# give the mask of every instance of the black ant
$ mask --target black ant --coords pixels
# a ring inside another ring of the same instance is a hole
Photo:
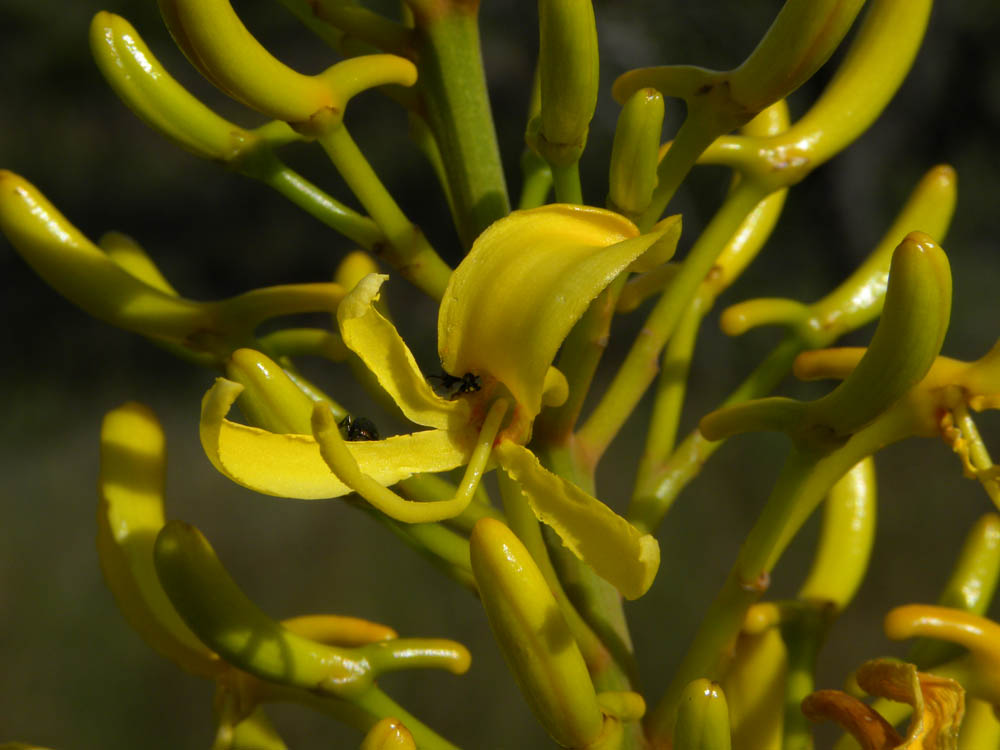
[[[345,439],[349,441],[372,441],[379,440],[379,435],[376,425],[370,420],[363,417],[354,418],[348,415],[337,424],[345,434]]]
[[[439,375],[432,375],[427,377],[436,395],[452,400],[463,394],[473,393],[482,389],[481,377],[470,372],[458,377],[443,372]]]

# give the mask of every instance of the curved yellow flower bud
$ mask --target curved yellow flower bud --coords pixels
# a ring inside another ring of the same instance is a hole
[[[674,750],[730,750],[731,742],[728,707],[725,694],[719,685],[703,678],[690,682],[682,693],[678,709],[677,722],[675,726],[673,746]]]
[[[441,304],[438,322],[438,351],[445,371],[458,377],[469,372],[500,381],[511,393],[529,421],[540,411],[546,373],[562,341],[593,299],[620,273],[630,267],[645,270],[666,261],[673,253],[679,233],[679,221],[667,219],[644,236],[626,218],[605,210],[571,205],[550,205],[535,209],[515,212],[491,225],[476,241],[471,250],[452,275]]]
[[[866,0],[787,0],[762,40],[746,60],[728,75],[733,99],[755,113],[774,102],[785,98],[811,77],[832,55],[849,29]]]
[[[720,682],[728,704],[732,739],[735,747],[759,750],[780,750],[782,743],[782,731],[789,655],[780,630],[780,612],[774,603],[762,603],[751,606],[745,617],[743,627],[736,640],[732,658]]]
[[[161,10],[175,40],[196,67],[228,95],[265,114],[295,124],[301,128],[322,130],[339,122],[348,101],[354,94],[371,87],[391,83],[409,86],[416,81],[416,68],[409,60],[393,55],[373,55],[345,60],[314,76],[302,75],[276,59],[255,39],[236,14],[228,0],[160,0]]]
[[[162,589],[154,568],[153,541],[164,524],[163,499],[165,467],[165,442],[161,426],[151,410],[137,403],[129,403],[108,413],[102,423],[97,538],[98,555],[105,579],[127,621],[154,650],[191,673],[210,678],[218,676],[225,666],[185,625]]]
[[[272,317],[302,312],[332,311],[345,292],[336,284],[300,284],[260,288],[220,301],[198,302],[177,296],[161,278],[153,278],[147,263],[140,266],[140,277],[130,272],[136,261],[119,263],[92,243],[57,210],[33,185],[12,172],[0,169],[0,228],[24,259],[54,289],[89,314],[117,326],[219,361],[241,346],[252,344],[259,324]]]
[[[380,720],[369,730],[360,746],[360,750],[416,750],[416,745],[412,736],[403,723],[397,719],[388,717]]]
[[[898,89],[910,68],[923,38],[933,0],[874,0],[836,73],[810,110],[787,131],[772,137],[722,136],[703,153],[702,162],[733,166],[770,189],[791,186],[845,148],[872,124]],[[656,85],[654,78],[664,82],[660,90],[690,99],[697,87],[716,84],[712,72],[698,69],[686,70],[681,65],[630,72],[616,82],[615,95],[619,97],[642,85]]]
[[[892,254],[900,242],[916,227],[940,243],[947,232],[957,199],[957,177],[953,168],[947,165],[938,165],[928,171],[914,188],[903,208],[875,248],[858,268],[832,292],[810,305],[782,299],[755,299],[733,305],[725,310],[720,319],[720,327],[728,335],[739,335],[756,326],[772,323],[789,325],[809,348],[823,348],[848,331],[861,327],[876,317],[881,311],[886,291]]]
[[[838,613],[850,602],[861,583],[865,574],[874,540],[877,503],[877,488],[873,458],[868,457],[854,467],[832,487],[824,504],[824,515],[820,538],[812,567],[798,594],[798,599],[830,602]]]
[[[809,439],[842,439],[874,419],[927,375],[941,348],[950,316],[951,278],[947,257],[932,239],[921,232],[911,232],[894,252],[883,314],[868,350],[843,382],[825,397],[808,403],[786,398],[767,398],[723,408],[708,415],[701,421],[700,428],[705,437],[716,441],[743,431],[765,429],[780,430]]]
[[[1000,575],[1000,515],[989,513],[981,517],[968,533],[951,575],[938,599],[938,606],[956,609],[978,615],[984,615],[993,597]],[[940,640],[918,640],[911,649],[907,659],[923,668],[930,668],[958,656],[962,652],[960,648]]]
[[[0,228],[23,257],[44,280],[61,294],[90,314],[120,327],[150,335],[182,339],[205,323],[205,312],[201,305],[166,293],[141,281],[112,260],[81,233],[30,183],[12,172],[0,169]]]
[[[456,642],[431,639],[394,639],[349,649],[328,646],[298,635],[267,616],[250,601],[228,574],[203,535],[194,527],[172,520],[164,526],[156,539],[154,556],[157,574],[172,603],[197,636],[231,664],[264,680],[315,692],[349,698],[367,690],[376,676],[389,671],[421,667],[441,668],[456,674],[466,672],[470,662],[469,652]]]
[[[896,607],[885,616],[884,629],[887,637],[896,641],[916,637],[934,638],[956,644],[968,650],[968,655],[959,659],[959,670],[951,670],[962,673],[962,683],[971,695],[989,702],[996,707],[1000,707],[1000,625],[984,617],[948,607],[915,604]]]
[[[127,20],[108,11],[101,11],[94,16],[90,29],[91,51],[104,77],[122,100],[147,124],[185,149],[203,158],[229,162],[260,139],[250,132],[222,118],[193,96],[169,75]]]
[[[596,106],[599,78],[599,65],[596,23],[591,0],[539,0],[539,46],[540,108],[536,149],[551,164],[561,166],[577,162],[584,148],[590,123]]]
[[[831,393],[810,405],[807,420],[812,423],[829,426],[836,435],[846,435],[871,420],[924,377],[940,351],[949,322],[951,303],[951,275],[948,260],[941,248],[926,234],[912,231],[893,253],[885,304],[880,321],[866,354],[848,378]]]
[[[691,109],[712,108],[719,133],[724,133],[752,119],[756,114],[775,102],[784,98],[812,76],[829,58],[844,38],[865,0],[787,0],[765,36],[746,60],[737,68],[722,73],[692,66],[671,65],[632,70],[619,77],[612,88],[615,97],[620,103],[642,87],[656,88],[665,95],[683,98]]]
[[[481,598],[492,629],[507,662],[532,710],[553,739],[564,747],[586,747],[601,734],[603,723],[602,715],[586,665],[555,600],[531,555],[514,533],[502,523],[485,517],[476,523],[470,538],[471,562]]]
[[[626,100],[618,119],[610,160],[608,205],[611,210],[618,211],[634,220],[649,206],[657,181],[658,154],[664,115],[663,96],[654,89],[646,88],[636,92]]]
[[[244,386],[239,398],[240,411],[253,425],[274,433],[293,434],[309,434],[314,401],[290,379],[281,367],[265,355],[252,349],[239,349],[232,354],[226,363],[226,374],[229,379]]]

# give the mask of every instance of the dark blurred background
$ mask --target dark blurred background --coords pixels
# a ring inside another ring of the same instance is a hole
[[[139,338],[92,320],[49,290],[1,238],[0,265],[7,342],[0,391],[0,486],[5,520],[0,529],[0,741],[18,739],[61,748],[199,748],[212,743],[211,688],[159,658],[126,626],[101,578],[94,545],[99,424],[104,412],[132,398],[152,405],[166,425],[169,446],[168,515],[199,525],[250,596],[276,618],[309,612],[344,612],[390,624],[405,636],[454,637],[473,649],[473,668],[463,677],[428,672],[390,675],[381,684],[419,717],[465,748],[511,748],[547,746],[495,650],[479,604],[365,516],[337,501],[302,502],[261,497],[230,484],[211,469],[197,441],[198,403],[215,374],[179,362]],[[169,39],[152,0],[121,0],[107,7],[86,0],[0,0],[0,165],[30,178],[82,231],[94,238],[112,228],[135,235],[184,295],[209,300],[267,284],[327,279],[350,244],[265,188],[180,151],[140,123],[105,85],[88,54],[87,29],[92,13],[105,8],[129,18],[167,69],[220,112],[248,126],[260,121],[200,80]],[[962,358],[978,358],[997,338],[1000,213],[1000,58],[996,51],[999,12],[993,0],[939,3],[914,69],[882,119],[852,148],[791,192],[782,222],[761,257],[718,306],[760,295],[817,299],[847,275],[869,252],[924,171],[942,161],[956,166],[960,180],[958,209],[947,242],[955,283],[955,304],[945,353]],[[902,650],[881,636],[881,617],[896,604],[936,599],[966,530],[991,504],[942,443],[913,440],[879,455],[879,529],[871,571],[857,599],[834,629],[820,664],[820,687],[836,687],[861,660]],[[659,695],[771,487],[786,447],[782,438],[767,435],[733,439],[682,497],[661,529],[662,571],[650,594],[627,607],[649,695]],[[584,164],[586,200],[601,206],[617,106],[607,93],[615,76],[629,68],[665,62],[730,68],[750,51],[781,5],[778,1],[659,3],[653,13],[639,0],[597,2],[602,50],[602,92]],[[449,261],[458,261],[456,241],[431,171],[406,141],[405,119],[392,104],[371,93],[352,103],[347,123],[385,183]],[[511,193],[519,193],[518,160],[536,44],[532,4],[486,2],[483,9],[484,51]],[[691,375],[695,386],[682,430],[725,397],[781,335],[765,329],[731,341],[718,333],[715,313],[707,319]],[[275,3],[238,3],[250,27],[283,59],[308,73],[330,64],[328,52]],[[435,371],[435,308],[396,276],[385,294],[422,366]],[[280,706],[272,713],[291,748],[356,747],[358,733],[301,709]],[[683,253],[717,206],[729,179],[723,170],[698,169],[671,208],[684,214]],[[623,510],[649,406],[645,401],[601,469],[600,495]],[[774,574],[773,596],[793,593],[810,558],[816,527],[814,518]],[[351,201],[317,147],[303,145],[284,154],[295,167],[344,200]],[[337,367],[308,363],[309,373],[357,412],[372,414]],[[618,361],[643,317],[640,310],[617,325],[607,362]],[[791,99],[793,114],[804,112],[834,68],[830,65]],[[987,413],[979,424],[1000,453],[1000,423]],[[788,384],[786,393],[811,396],[823,390]],[[670,101],[672,124],[682,108]],[[870,328],[851,340],[866,342]]]

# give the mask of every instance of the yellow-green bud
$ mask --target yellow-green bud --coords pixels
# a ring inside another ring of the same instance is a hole
[[[724,693],[719,685],[706,679],[702,678],[689,683],[681,695],[674,735],[673,750],[730,750],[731,742],[728,705]]]
[[[610,208],[632,218],[638,216],[648,207],[658,180],[657,175],[658,157],[664,113],[664,104],[662,95],[654,89],[644,87],[632,95],[625,103],[618,120],[610,161],[608,203]]]
[[[485,517],[476,523],[470,538],[471,562],[478,589],[492,629],[506,660],[531,708],[554,740],[564,747],[586,747],[601,734],[603,726],[602,713],[582,655],[545,580],[525,546],[505,524]]]
[[[412,736],[402,722],[395,718],[387,717],[377,722],[367,733],[361,745],[360,750],[416,750],[416,745]]]
[[[756,113],[794,91],[813,75],[829,58],[839,45],[863,5],[865,0],[788,0],[761,41],[748,58],[729,75],[729,82],[733,99],[752,113]]]
[[[563,166],[577,162],[585,146],[589,125],[596,106],[599,78],[599,65],[596,24],[591,0],[539,0],[539,44],[540,110],[539,119],[529,126],[529,132],[538,131],[534,146],[552,165]]]
[[[225,364],[227,378],[239,383],[244,387],[239,397],[239,406],[245,418],[253,425],[275,433],[311,435],[311,418],[314,402],[303,390],[290,379],[281,366],[260,352],[245,347],[234,352]]]

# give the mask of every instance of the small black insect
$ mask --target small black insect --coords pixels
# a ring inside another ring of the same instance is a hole
[[[379,435],[376,425],[370,420],[363,417],[354,418],[349,415],[338,423],[347,441],[370,441],[379,440]]]
[[[458,377],[443,372],[439,375],[428,376],[427,379],[431,384],[436,395],[452,400],[463,394],[472,393],[482,389],[481,377],[470,372]]]

